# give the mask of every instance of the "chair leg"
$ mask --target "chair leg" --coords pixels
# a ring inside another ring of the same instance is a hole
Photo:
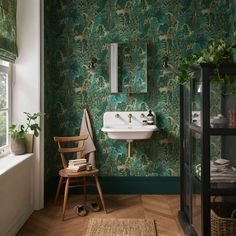
[[[97,175],[93,176],[95,177],[96,185],[100,198],[104,211],[107,213],[104,200],[103,197],[102,191],[100,185],[98,178],[98,176]]]
[[[87,200],[87,195],[86,186],[87,188],[86,183],[86,177],[87,176],[83,177],[83,184],[84,198],[85,203]]]
[[[65,213],[67,201],[68,196],[69,184],[69,180],[70,182],[69,178],[67,178],[65,188],[64,196],[63,207],[62,220],[64,220]]]
[[[58,198],[62,183],[63,179],[62,175],[61,177],[60,175],[60,180],[59,180],[57,189],[55,198],[54,203],[56,204]]]

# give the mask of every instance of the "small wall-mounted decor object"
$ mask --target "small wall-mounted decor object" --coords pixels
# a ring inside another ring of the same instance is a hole
[[[168,68],[168,61],[169,59],[167,55],[166,54],[163,58],[163,68],[166,68],[164,69]]]
[[[88,72],[92,74],[94,74],[96,72],[97,64],[97,59],[94,57],[92,57],[91,60],[88,65]]]
[[[93,57],[90,62],[88,66],[89,69],[95,69],[97,61],[98,60],[94,57]]]
[[[147,44],[140,42],[128,42],[126,43],[111,43],[110,48],[110,81],[111,93],[125,93],[129,94],[134,93],[147,93]]]

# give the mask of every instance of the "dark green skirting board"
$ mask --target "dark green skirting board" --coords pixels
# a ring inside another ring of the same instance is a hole
[[[104,194],[179,194],[179,177],[125,177],[103,176],[99,176],[100,183]],[[54,177],[51,181],[45,184],[45,199],[46,201],[55,195],[58,182],[58,177]],[[97,192],[95,187],[88,187],[88,192],[93,194]],[[69,190],[72,193],[82,193],[82,188],[77,188],[80,190],[74,189]]]
[[[179,193],[179,177],[117,177],[111,176],[113,177],[100,177],[100,182],[102,186],[103,190],[104,193],[111,194],[175,194]]]

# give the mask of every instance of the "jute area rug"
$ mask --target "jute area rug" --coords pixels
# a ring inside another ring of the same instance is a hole
[[[150,219],[110,219],[91,218],[89,221],[87,231],[85,236],[158,236],[155,221]]]

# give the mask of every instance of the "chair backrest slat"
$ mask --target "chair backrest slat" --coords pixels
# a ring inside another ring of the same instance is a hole
[[[58,150],[60,154],[62,163],[64,169],[68,167],[67,166],[65,158],[64,153],[80,153],[80,156],[81,158],[84,150],[84,143],[88,136],[87,134],[84,135],[77,136],[65,137],[57,137],[59,136],[54,137],[54,141],[57,142],[58,146]],[[65,142],[69,143],[69,142],[73,143],[80,142],[80,146],[78,147],[63,147],[62,148],[61,143],[65,143]]]
[[[83,152],[84,148],[83,145],[82,147],[68,148],[60,148],[57,150],[61,153],[72,153],[79,152]]]
[[[84,134],[86,135],[75,136],[65,137],[60,137],[58,136],[54,137],[54,141],[59,142],[76,142],[86,140],[88,138],[88,134]]]

